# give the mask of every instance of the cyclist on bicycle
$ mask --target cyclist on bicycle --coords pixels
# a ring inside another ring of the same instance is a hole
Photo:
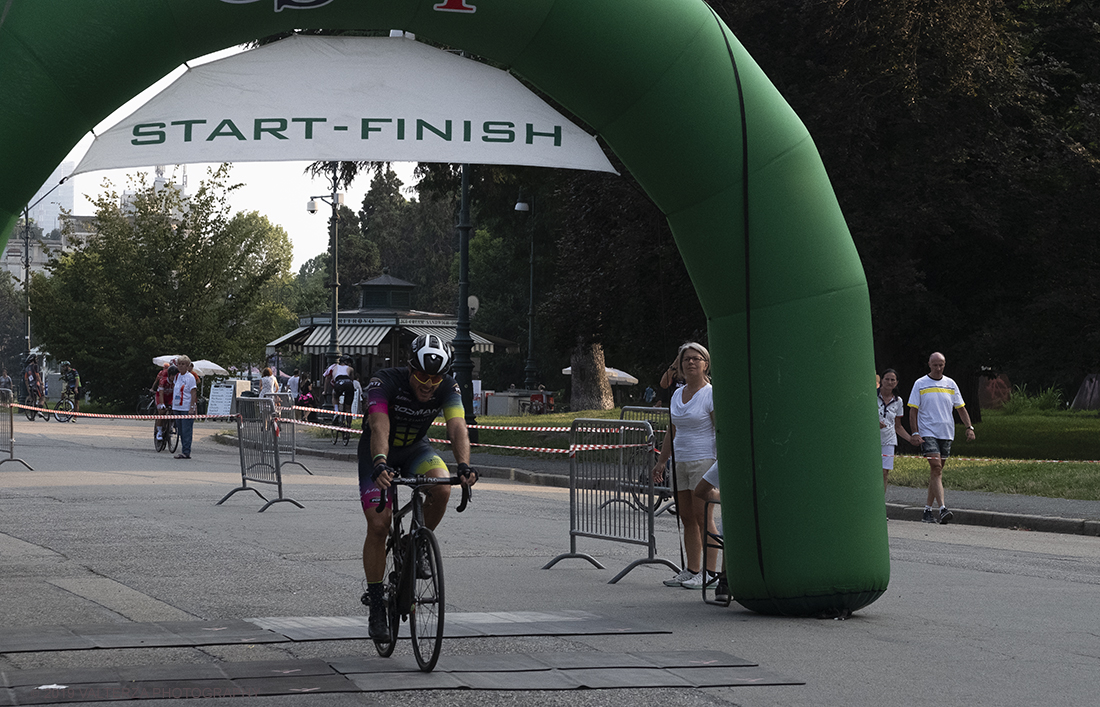
[[[179,371],[176,365],[176,359],[172,359],[169,363],[164,365],[158,373],[153,386],[148,391],[153,394],[158,415],[167,415],[167,405],[171,403],[172,385]],[[156,436],[158,440],[163,438],[163,429],[170,420],[155,420]]]
[[[359,488],[368,528],[363,550],[363,565],[368,589],[360,600],[370,608],[369,634],[372,639],[385,639],[388,635],[387,613],[383,601],[386,547],[393,508],[391,497],[382,513],[376,509],[382,491],[390,486],[395,475],[412,476],[448,477],[450,471],[425,437],[432,423],[441,412],[445,419],[447,432],[463,485],[474,485],[478,474],[469,466],[470,446],[459,387],[449,373],[453,356],[450,345],[435,335],[420,335],[413,341],[408,366],[378,370],[367,385],[365,419],[358,449]],[[425,524],[434,531],[445,514],[450,492],[450,486],[435,486],[426,494],[424,510]]]
[[[333,400],[336,411],[349,412],[355,391],[354,380],[357,374],[351,366],[352,358],[346,354],[339,358],[338,362],[331,365],[322,376],[331,382],[333,393]]]
[[[44,394],[41,376],[36,355],[30,354],[26,359],[23,371],[23,376],[26,395],[29,397],[34,396],[40,403],[44,398]]]
[[[68,394],[72,396],[75,412],[79,412],[81,383],[78,371],[72,367],[68,360],[60,362],[60,378],[63,385],[62,395]],[[78,418],[72,417],[71,422],[76,422]]]

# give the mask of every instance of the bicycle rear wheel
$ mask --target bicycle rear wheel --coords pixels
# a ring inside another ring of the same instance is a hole
[[[395,552],[390,541],[387,541],[386,567],[383,582],[384,587],[383,594],[387,614],[389,634],[386,640],[374,640],[376,650],[380,657],[389,657],[393,653],[398,635],[400,617],[397,608],[397,592],[400,579],[399,570],[395,565],[394,558]]]
[[[413,603],[410,612],[410,628],[415,656],[420,669],[425,672],[432,672],[438,660],[443,639],[445,606],[443,576],[440,550],[434,533],[429,528],[421,528],[416,532],[413,554],[408,560],[414,564],[415,571],[411,573],[414,578]]]
[[[23,411],[29,421],[34,421],[37,415],[37,412],[30,408],[39,405],[37,398],[32,396],[27,396],[25,399],[25,405],[28,406],[23,408]]]
[[[54,415],[59,422],[67,422],[73,417],[72,413],[75,408],[73,401],[66,399],[62,399],[55,406],[55,411]]]

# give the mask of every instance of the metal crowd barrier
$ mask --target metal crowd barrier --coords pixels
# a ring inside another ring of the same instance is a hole
[[[238,442],[241,463],[242,485],[232,490],[215,505],[220,505],[239,491],[251,490],[268,503],[260,509],[261,513],[275,503],[288,502],[302,508],[302,504],[283,495],[279,438],[282,427],[294,427],[279,424],[279,415],[272,400],[267,398],[242,398],[237,399],[238,410],[237,421]],[[254,487],[247,485],[249,481],[277,486],[278,497],[270,501]]]
[[[7,445],[6,447],[0,446],[0,453],[7,452],[8,458],[0,459],[0,465],[7,462],[12,461],[21,463],[29,470],[34,470],[27,462],[14,456],[14,427],[13,422],[15,397],[10,389],[2,388],[0,392],[0,445]]]
[[[679,573],[680,568],[668,560],[656,557],[656,539],[654,531],[656,504],[655,491],[650,474],[653,467],[654,432],[648,421],[578,419],[573,422],[570,432],[570,552],[555,558],[542,568],[548,569],[564,558],[583,558],[599,569],[606,569],[590,555],[577,552],[577,537],[588,537],[645,546],[648,552],[647,557],[632,562],[608,583],[614,584],[636,567],[643,564],[664,564]]]
[[[670,409],[666,407],[651,407],[627,406],[622,408],[620,419],[625,420],[643,420],[649,422],[654,432],[654,446],[653,465],[655,465],[665,436],[671,427]],[[663,482],[655,485],[656,516],[666,511],[674,513],[676,503],[673,485],[672,463],[669,463]]]
[[[278,445],[282,465],[295,464],[299,466],[312,476],[312,471],[303,463],[296,459],[296,412],[293,408],[294,402],[291,394],[282,392],[264,396],[274,402],[280,418],[287,423],[280,425],[280,433],[278,437]]]

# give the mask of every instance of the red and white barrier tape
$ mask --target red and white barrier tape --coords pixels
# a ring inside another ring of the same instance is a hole
[[[64,416],[110,419],[143,420],[181,419],[204,419],[227,420],[231,419],[235,416],[189,414],[185,415],[170,414],[150,415],[129,415],[94,413],[90,413],[71,411],[59,411],[55,409],[34,407],[13,402],[12,407],[16,407],[22,410],[33,410],[53,415],[60,414]]]
[[[1100,464],[1100,460],[1045,460],[1031,459],[1033,460],[1019,459],[989,458],[980,458],[958,457],[953,455],[948,457],[948,461],[994,462],[1013,463],[1059,464]],[[925,460],[927,457],[915,455],[892,455],[882,454],[883,459],[892,456],[897,459],[904,459]]]

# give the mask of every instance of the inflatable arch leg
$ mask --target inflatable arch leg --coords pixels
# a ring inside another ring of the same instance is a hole
[[[74,3],[69,0],[14,1],[0,15],[0,91],[0,240],[5,242],[22,206],[72,146],[111,111],[186,59],[294,27],[400,29],[489,58],[533,83],[598,131],[667,216],[710,323],[730,585],[738,602],[755,611],[801,615],[862,607],[885,591],[890,574],[871,378],[873,367],[868,296],[861,266],[815,147],[802,124],[722,22],[703,3],[690,0],[351,0],[115,0],[110,3]]]

